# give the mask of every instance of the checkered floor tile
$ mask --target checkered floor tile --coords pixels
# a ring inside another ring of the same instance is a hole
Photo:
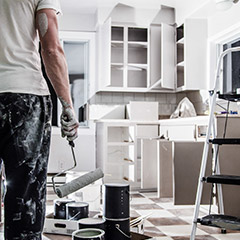
[[[149,217],[145,220],[144,229],[144,234],[149,236],[156,240],[189,240],[190,238],[192,218],[194,209],[194,206],[187,205],[181,206],[175,206],[173,203],[173,199],[160,199],[156,197],[156,193],[136,193],[131,194],[131,200],[130,204],[131,212],[131,217],[147,216]],[[240,240],[240,231],[228,231],[227,234],[221,234],[221,231],[219,229],[199,225],[197,231],[195,240]],[[58,235],[44,234],[43,240],[71,240],[71,237]],[[53,202],[54,196],[48,196],[47,207],[47,213],[53,212]],[[201,206],[200,211],[200,216],[208,215],[208,206]],[[0,230],[0,239],[3,239],[3,226],[1,226]]]

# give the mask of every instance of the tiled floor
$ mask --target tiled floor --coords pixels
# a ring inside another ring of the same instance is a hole
[[[173,199],[160,199],[156,198],[156,193],[133,193],[131,200],[131,217],[137,217],[143,215],[151,214],[145,222],[145,229],[144,234],[152,237],[157,240],[189,240],[191,231],[191,224],[194,208],[194,206],[173,206]],[[230,231],[226,234],[221,234],[219,229],[210,227],[200,226],[198,225],[196,240],[240,240],[240,232],[235,231]],[[71,240],[71,237],[56,235],[44,234],[43,240]],[[208,206],[201,206],[200,212],[200,216],[208,215]],[[52,201],[48,201],[47,211],[50,212],[53,210],[53,206]],[[3,238],[0,234],[0,239],[2,240]]]

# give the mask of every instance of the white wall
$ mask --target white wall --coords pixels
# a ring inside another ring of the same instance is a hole
[[[92,13],[86,14],[81,13],[77,14],[78,13],[70,14],[67,13],[62,16],[59,17],[59,27],[60,31],[87,31],[87,32],[91,31],[95,31],[96,29],[97,20],[96,13]]]
[[[197,11],[206,5],[209,1],[214,1],[212,0],[176,0],[175,6],[176,10],[176,21],[178,25],[181,25],[186,17],[190,17]]]
[[[210,38],[216,36],[220,34],[221,35],[232,30],[232,29],[239,28],[240,22],[240,3],[233,5],[233,7],[226,11],[219,11],[209,18],[209,34],[208,34]]]

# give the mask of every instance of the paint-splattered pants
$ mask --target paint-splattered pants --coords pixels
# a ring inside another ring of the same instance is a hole
[[[26,94],[17,94],[5,93],[0,95],[0,158],[4,161],[7,186],[7,190],[4,201],[4,224],[5,222],[4,232],[5,240],[41,240],[41,234],[43,227],[45,212],[46,186],[46,178],[49,150],[51,127],[50,118],[51,120],[51,101],[49,96],[38,96]]]

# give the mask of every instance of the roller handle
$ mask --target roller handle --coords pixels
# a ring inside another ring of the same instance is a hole
[[[69,145],[73,148],[75,147],[75,145],[73,141],[69,141]],[[66,115],[63,117],[65,121],[68,121],[68,117]]]
[[[73,141],[69,141],[69,145],[73,148],[75,147],[75,145]]]

